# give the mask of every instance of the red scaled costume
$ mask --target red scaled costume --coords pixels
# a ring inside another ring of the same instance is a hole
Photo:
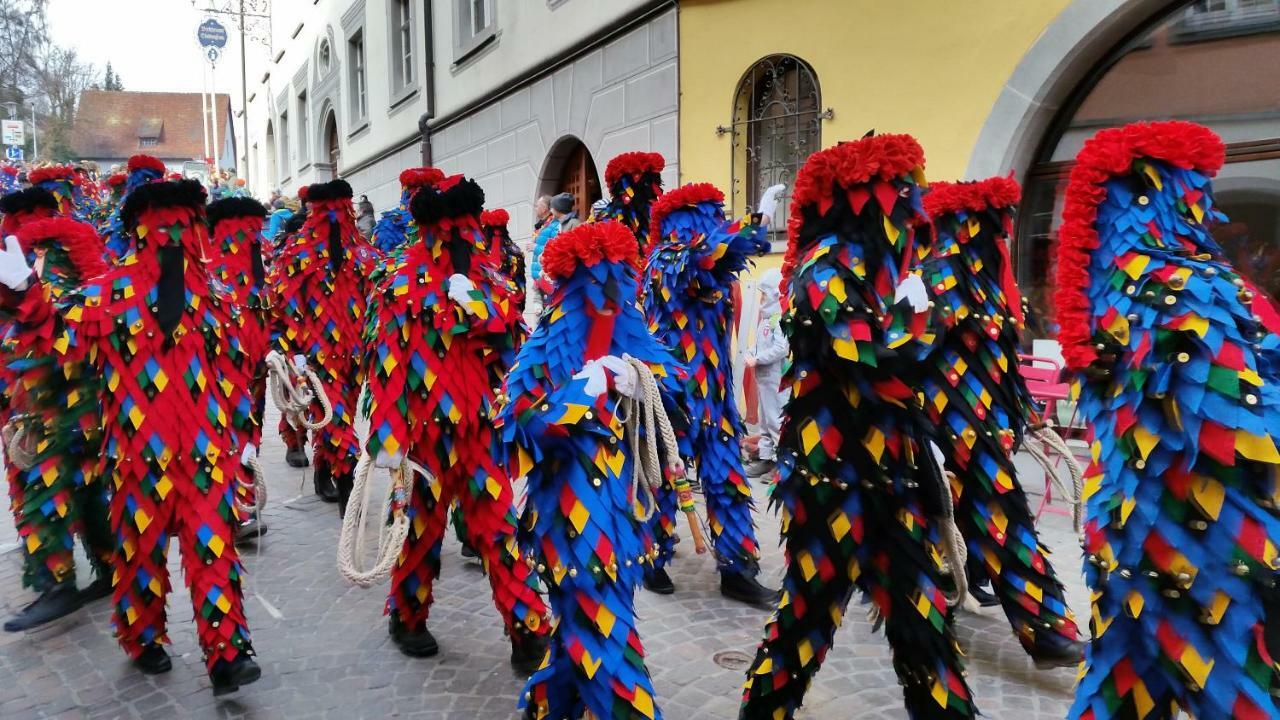
[[[478,220],[484,193],[474,181],[455,176],[419,190],[409,205],[419,230],[418,241],[407,247],[396,270],[380,284],[366,343],[371,411],[367,450],[379,467],[397,468],[405,458],[424,467],[433,478],[428,482],[416,475],[409,510],[412,525],[392,574],[392,587],[387,603],[392,636],[406,655],[433,656],[438,648],[426,627],[449,505],[456,499],[461,507],[468,541],[481,555],[491,582],[495,602],[513,642],[512,662],[525,667],[541,659],[546,634],[545,605],[536,592],[536,579],[519,557],[514,538],[516,520],[511,480],[498,459],[499,440],[490,420],[496,396],[524,333],[519,314],[490,261]]]
[[[338,501],[342,513],[349,495],[360,445],[352,423],[362,382],[359,346],[365,323],[370,274],[377,264],[377,253],[356,229],[351,186],[344,180],[328,182],[307,188],[308,215],[301,231],[287,239],[273,265],[267,280],[268,297],[274,310],[273,342],[276,349],[289,356],[303,354],[320,377],[333,410],[333,421],[313,434],[316,492],[329,501]]]
[[[199,641],[217,694],[258,679],[242,604],[241,567],[232,538],[236,516],[233,491],[241,469],[227,382],[243,373],[239,366],[247,360],[232,300],[217,289],[207,270],[208,241],[204,216],[205,191],[197,181],[150,183],[135,190],[123,206],[122,219],[137,244],[117,267],[53,304],[38,288],[27,289],[8,305],[20,326],[21,338],[31,351],[89,363],[102,377],[103,450],[114,490],[109,513],[117,545],[112,561],[114,576],[114,624],[121,646],[148,673],[168,670],[165,598],[170,587],[166,559],[169,537],[176,534],[193,603]],[[6,249],[2,265],[13,265],[13,255]]]

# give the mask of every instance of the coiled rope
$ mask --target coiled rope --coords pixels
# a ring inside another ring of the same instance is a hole
[[[243,502],[238,492],[235,499],[236,507],[243,519],[260,512],[265,508],[268,493],[263,471],[257,456],[251,457],[246,465],[253,475],[253,482],[249,484],[241,483],[251,489],[254,499],[252,504]]]
[[[281,354],[273,352],[265,358],[270,380],[271,392],[274,403],[293,427],[315,430],[325,427],[332,420],[333,410],[322,384],[315,372],[309,366],[304,372],[300,372],[286,361]],[[321,419],[317,421],[310,420],[308,410],[312,402],[318,402],[323,412]]]
[[[409,485],[413,475],[421,475],[429,481],[433,478],[425,468],[406,459],[399,468],[391,472],[392,484],[382,508],[381,517],[390,519],[380,532],[372,566],[367,568],[360,567],[359,562],[365,555],[366,526],[369,513],[369,478],[374,464],[366,451],[362,456],[355,472],[351,496],[342,525],[337,554],[337,564],[340,574],[348,581],[362,588],[368,588],[383,581],[389,576],[407,537],[410,523],[406,510],[411,490]]]
[[[1058,490],[1059,494],[1071,504],[1074,531],[1079,535],[1083,530],[1084,515],[1083,492],[1083,469],[1060,435],[1046,425],[1028,427],[1030,433],[1039,443],[1024,443],[1024,447],[1042,468]],[[1072,487],[1067,486],[1057,469],[1057,464],[1050,461],[1047,450],[1052,450],[1065,462]]]
[[[32,467],[35,463],[37,451],[37,441],[33,439],[32,425],[35,421],[34,415],[26,414],[19,414],[9,420],[0,431],[0,438],[3,438],[5,451],[8,461],[19,470],[26,470]]]

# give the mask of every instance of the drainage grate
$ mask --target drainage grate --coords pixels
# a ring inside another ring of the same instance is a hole
[[[713,655],[713,662],[719,666],[726,669],[736,671],[746,671],[751,665],[752,661],[752,657],[740,651],[734,650],[728,650],[719,652]]]

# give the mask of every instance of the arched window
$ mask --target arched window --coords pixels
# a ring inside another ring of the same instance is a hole
[[[809,155],[821,148],[821,120],[831,117],[831,110],[822,111],[820,89],[816,74],[808,63],[792,55],[779,54],[765,57],[754,64],[739,81],[734,97],[732,128],[718,128],[719,133],[731,132],[733,139],[732,166],[732,184],[729,201],[734,215],[742,215],[754,210],[763,190],[776,183],[785,183],[789,190],[783,194],[773,225],[774,232],[785,232],[790,203],[790,190],[794,185],[796,174]]]
[[[277,167],[277,146],[272,122],[268,121],[265,134],[265,152],[266,184],[269,189],[277,189],[279,181]]]
[[[319,46],[318,56],[320,72],[322,76],[329,72],[331,65],[331,48],[328,39],[322,39]]]
[[[1168,9],[1103,59],[1067,101],[1042,142],[1026,182],[1015,255],[1019,283],[1045,326],[1032,328],[1034,334],[1046,337],[1057,333],[1050,325],[1057,236],[1064,191],[1073,160],[1085,140],[1101,129],[1140,120],[1185,118],[1213,128],[1228,145],[1226,164],[1215,181],[1216,204],[1231,220],[1213,231],[1233,264],[1274,296],[1280,291],[1280,73],[1261,70],[1274,67],[1280,46],[1280,0],[1194,0]]]

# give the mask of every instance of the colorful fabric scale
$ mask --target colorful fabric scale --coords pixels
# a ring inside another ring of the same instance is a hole
[[[503,285],[519,311],[523,315],[525,304],[525,291],[526,265],[524,255],[512,239],[508,229],[509,213],[503,209],[483,211],[480,217],[480,225],[490,252],[490,264],[497,269],[503,281]]]
[[[380,216],[371,235],[370,242],[379,252],[388,257],[397,257],[407,248],[413,245],[418,239],[418,228],[414,221],[409,207],[413,196],[419,189],[436,184],[445,177],[439,169],[431,167],[405,169],[400,175],[401,194],[397,207],[383,212]]]
[[[619,222],[628,228],[636,238],[642,254],[646,256],[649,243],[649,223],[653,204],[661,197],[663,190],[661,173],[666,165],[662,154],[646,152],[629,152],[613,157],[606,167],[605,178],[610,194],[610,200],[604,212],[604,217]]]
[[[80,534],[95,576],[105,578],[113,544],[107,513],[107,490],[100,477],[101,418],[98,401],[102,388],[101,378],[84,362],[22,352],[18,329],[12,327],[2,346],[9,405],[16,416],[11,429],[27,433],[23,445],[33,450],[30,466],[23,468],[9,456],[6,468],[17,531],[24,550],[23,585],[42,592],[59,583],[75,580],[74,536]],[[33,188],[5,197],[0,204],[6,218],[6,232],[16,232],[31,266],[40,268],[41,290],[50,300],[57,301],[81,284],[105,271],[102,243],[91,228],[69,219],[45,217],[39,210],[51,210],[56,201],[43,190]]]
[[[232,299],[217,290],[204,262],[209,245],[204,223],[204,189],[195,181],[153,183],[132,193],[122,212],[126,227],[133,228],[136,246],[113,270],[54,300],[39,290],[28,290],[11,304],[23,349],[38,355],[53,354],[59,362],[85,362],[106,386],[100,398],[105,437],[102,450],[112,482],[110,513],[117,550],[112,558],[114,577],[114,624],[120,644],[135,659],[149,644],[166,643],[165,597],[170,587],[166,559],[169,538],[176,534],[192,599],[199,638],[209,669],[252,651],[239,587],[243,572],[231,536],[237,519],[232,496],[240,471],[227,382],[242,371],[235,367],[252,355],[244,348]]]
[[[432,478],[416,476],[408,509],[412,525],[394,569],[386,610],[408,629],[422,627],[429,614],[449,507],[455,499],[459,502],[469,543],[482,557],[491,583],[495,603],[515,644],[547,633],[544,604],[536,591],[536,578],[520,560],[514,539],[516,518],[511,480],[498,457],[498,442],[491,420],[496,395],[523,333],[519,313],[495,279],[478,222],[484,196],[476,182],[456,176],[418,191],[410,205],[421,233],[419,241],[406,248],[399,264],[375,291],[375,314],[369,318],[364,363],[371,401],[367,451],[383,466],[396,468],[405,457],[425,467]],[[449,295],[449,281],[457,273],[466,276],[474,286],[464,304]]]
[[[643,579],[643,569],[655,556],[645,523],[636,514],[654,510],[633,487],[634,462],[618,406],[622,396],[612,391],[593,394],[581,372],[589,360],[628,354],[645,362],[658,380],[665,404],[674,407],[681,388],[682,369],[669,351],[650,332],[637,304],[637,244],[626,228],[612,221],[581,226],[550,241],[543,255],[544,272],[557,280],[555,290],[549,295],[543,320],[520,352],[504,387],[508,400],[497,421],[509,454],[513,473],[527,477],[528,501],[521,523],[520,545],[546,585],[555,621],[548,658],[527,683],[520,705],[530,720],[581,718],[586,710],[599,720],[661,719],[637,627],[633,593]]]
[[[167,167],[158,159],[151,156],[141,154],[130,157],[127,162],[125,172],[119,176],[112,176],[109,182],[112,197],[109,205],[112,209],[105,222],[97,225],[105,239],[106,247],[112,260],[116,260],[124,256],[132,247],[132,239],[121,222],[120,213],[123,201],[131,192],[141,185],[164,179]]]
[[[1070,719],[1167,718],[1180,710],[1195,718],[1270,718],[1280,716],[1280,616],[1278,572],[1280,454],[1274,440],[1280,421],[1280,338],[1265,329],[1251,307],[1254,297],[1211,236],[1209,226],[1226,218],[1214,208],[1210,179],[1224,162],[1224,144],[1209,129],[1187,122],[1155,122],[1101,131],[1082,147],[1067,188],[1059,251],[1056,305],[1065,360],[1077,374],[1080,414],[1092,428],[1094,461],[1087,472],[1086,579],[1093,591],[1092,642]]]
[[[274,312],[272,339],[275,348],[287,357],[303,354],[320,379],[334,411],[331,423],[314,432],[313,445],[317,472],[326,469],[334,478],[351,477],[359,454],[359,442],[353,423],[361,383],[360,345],[366,319],[371,274],[382,262],[376,251],[360,235],[355,226],[351,187],[344,181],[340,180],[308,187],[308,215],[300,231],[286,240],[267,277],[267,295]]]
[[[1047,643],[1064,644],[1048,635],[1059,635],[1069,644],[1077,639],[1077,626],[1063,598],[1063,589],[1036,534],[1033,517],[1018,479],[1012,453],[1022,439],[1033,410],[1029,394],[1018,370],[1019,333],[1023,322],[1021,300],[1005,242],[1013,237],[1013,215],[1021,193],[1015,180],[997,177],[978,182],[932,185],[923,203],[934,224],[934,241],[923,267],[923,278],[934,303],[934,326],[942,337],[928,358],[924,387],[925,407],[937,431],[948,469],[952,474],[956,521],[968,545],[970,564],[988,576],[1018,639],[1030,653]]]
[[[917,397],[919,361],[932,344],[926,307],[915,308],[905,299],[896,303],[897,288],[918,268],[922,238],[916,227],[927,222],[921,203],[923,152],[911,136],[885,134],[841,144],[812,155],[799,174],[793,198],[784,280],[789,306],[782,320],[792,348],[792,364],[785,377],[792,389],[779,438],[779,480],[772,501],[782,509],[787,564],[781,597],[747,677],[740,717],[749,720],[792,719],[826,655],[855,588],[865,593],[883,622],[910,718],[972,718],[976,712],[964,678],[941,587],[936,521],[951,498],[927,448],[928,423]]]
[[[693,183],[664,194],[654,206],[650,226],[653,242],[644,272],[643,306],[654,335],[674,349],[678,359],[690,369],[685,391],[689,419],[687,457],[695,459],[706,502],[709,525],[718,561],[725,571],[752,577],[757,574],[759,550],[751,514],[753,502],[741,458],[740,442],[745,432],[734,395],[731,347],[733,308],[731,293],[738,274],[749,266],[751,257],[761,255],[770,248],[761,226],[724,220],[723,195],[711,185]],[[664,511],[655,515],[653,526],[661,550],[657,566],[662,568],[674,549],[674,502],[664,496]]]

